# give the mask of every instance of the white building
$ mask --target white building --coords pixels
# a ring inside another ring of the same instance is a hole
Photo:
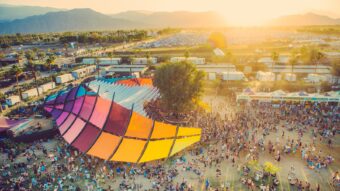
[[[327,57],[329,59],[340,59],[340,52],[324,52],[325,57]]]
[[[324,75],[314,74],[308,74],[307,78],[306,79],[307,82],[316,83],[327,81],[328,81],[328,77]]]
[[[151,64],[157,64],[157,58],[153,57],[148,58],[150,59],[144,57],[142,58],[133,58],[132,60],[132,64],[137,65],[147,65],[149,61]]]
[[[187,57],[189,58],[183,57],[172,57],[170,60],[170,62],[174,63],[177,62],[187,61],[197,65],[201,65],[205,64],[205,58],[193,57]]]
[[[15,104],[20,102],[21,101],[20,96],[15,95],[8,97],[6,100],[6,104],[10,106],[16,105]]]
[[[275,81],[275,74],[271,72],[266,72],[258,71],[256,75],[256,79],[260,81]]]
[[[209,73],[208,74],[208,80],[216,80],[216,73],[211,72]]]
[[[89,66],[75,70],[71,72],[73,77],[76,79],[80,79],[79,78],[85,77],[96,71],[96,66],[94,65],[90,65],[92,66]]]
[[[271,68],[273,64],[288,64],[289,62],[289,58],[290,60],[289,56],[279,56],[278,61],[275,63],[273,59],[270,57],[263,57],[258,60],[258,64],[259,63],[265,64],[268,68]]]
[[[73,78],[72,74],[68,74],[70,73],[62,75],[56,77],[56,82],[57,84],[61,84],[72,81],[74,80],[74,76]]]
[[[38,96],[38,92],[39,90],[39,95],[41,95],[43,93],[41,89],[39,87],[37,91],[37,88],[32,88],[32,89],[22,92],[22,97],[24,100],[29,98],[32,97]]]
[[[213,51],[216,56],[222,56],[220,57],[225,56],[225,54],[221,49],[217,48],[216,47]]]
[[[55,82],[49,82],[47,83],[40,86],[39,85],[39,89],[41,89],[41,92],[47,92],[47,91],[55,88],[56,87]]]
[[[117,65],[121,63],[122,59],[120,58],[98,58],[98,65],[104,66],[113,65]],[[82,61],[83,64],[89,64],[94,65],[92,64],[97,64],[96,61],[97,63],[97,58],[84,58]]]
[[[296,74],[288,73],[286,73],[285,76],[285,80],[288,81],[296,81]]]
[[[199,70],[200,70],[204,71],[208,73],[211,72],[215,73],[222,74],[222,72],[235,72],[236,70],[236,69],[235,65],[229,64],[206,64],[202,65],[198,65],[195,67]]]
[[[237,71],[233,71],[235,72],[223,72],[222,75],[222,79],[226,81],[235,81],[244,80],[245,78],[244,73]]]

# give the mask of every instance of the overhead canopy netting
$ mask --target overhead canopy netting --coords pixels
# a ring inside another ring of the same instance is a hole
[[[121,83],[111,83],[103,81],[95,80],[85,86],[81,85],[66,91],[62,91],[47,98],[44,105],[44,109],[50,113],[56,121],[60,133],[68,143],[82,152],[106,160],[139,163],[166,158],[175,154],[200,140],[201,132],[201,128],[181,127],[153,120],[147,117],[143,107],[143,102],[157,98],[159,95],[158,90],[149,84],[133,86],[133,85]]]

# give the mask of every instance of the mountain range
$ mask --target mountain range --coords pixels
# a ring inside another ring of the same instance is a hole
[[[61,9],[49,7],[29,6],[16,6],[4,4],[0,4],[0,22],[10,21],[16,19],[20,19],[31,16],[45,14],[49,12],[63,11],[65,9]]]
[[[268,25],[275,26],[298,26],[317,25],[340,25],[340,18],[332,18],[327,16],[315,14],[313,13],[306,13],[308,14],[303,14],[293,15],[283,16],[272,20],[268,22]]]
[[[109,15],[97,12],[91,9],[78,9],[66,10],[48,7],[20,6],[13,6],[0,4],[0,34],[27,33],[53,32],[76,31],[101,30],[129,29],[136,28],[150,28],[173,27],[216,27],[227,26],[222,16],[214,12],[192,12],[186,11],[164,12],[136,11],[128,11]],[[267,25],[272,26],[292,26],[315,25],[340,25],[340,19],[331,18],[327,16],[320,15],[312,13],[301,15],[290,15],[277,18],[268,22]]]

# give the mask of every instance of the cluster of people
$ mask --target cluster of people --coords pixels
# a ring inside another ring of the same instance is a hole
[[[275,173],[267,175],[260,176],[260,172],[252,173],[258,176],[251,176],[251,170],[246,165],[248,161],[258,161],[261,157],[265,153],[277,161],[286,160],[289,156],[301,153],[301,157],[311,169],[318,169],[325,168],[334,161],[334,158],[320,149],[318,143],[326,144],[331,148],[333,143],[328,141],[333,139],[340,127],[339,107],[322,104],[312,104],[308,106],[301,104],[281,104],[279,108],[274,108],[268,103],[252,103],[237,105],[231,101],[220,103],[213,105],[212,112],[194,112],[189,123],[193,126],[198,126],[202,128],[202,136],[200,142],[170,159],[137,165],[133,164],[114,163],[82,154],[68,145],[58,136],[52,140],[42,140],[27,144],[20,144],[9,141],[1,142],[0,147],[1,158],[0,165],[0,190],[118,190],[172,190],[176,191],[197,190],[197,185],[205,185],[205,188],[219,190],[221,186],[211,185],[212,177],[207,177],[206,172],[214,168],[215,179],[220,179],[225,171],[223,165],[228,164],[243,176],[238,182],[250,190],[276,190],[279,183]],[[295,179],[298,190],[311,190],[313,186],[308,182]],[[222,190],[229,189],[232,183],[224,181]],[[273,181],[260,181],[265,177],[272,177]],[[289,137],[286,132],[293,132],[297,136]],[[275,140],[267,138],[273,134],[277,135]],[[303,140],[307,136],[312,138],[310,142]]]

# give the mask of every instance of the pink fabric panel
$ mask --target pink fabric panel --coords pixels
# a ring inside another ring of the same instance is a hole
[[[56,124],[59,126],[62,124],[67,117],[69,113],[67,112],[63,112],[58,118],[56,121]]]
[[[111,105],[112,102],[110,100],[104,99],[100,97],[98,97],[97,100],[96,105],[94,109],[93,113],[91,117],[90,122],[101,129],[102,129],[107,118]]]
[[[93,110],[96,99],[96,97],[94,96],[86,96],[85,99],[84,103],[80,112],[80,116],[85,120],[88,120]]]
[[[72,111],[74,114],[78,114],[81,108],[82,103],[83,105],[84,96],[77,98],[76,100],[73,108]]]
[[[76,117],[75,115],[71,114],[70,114],[63,124],[59,127],[59,130],[61,134],[64,134],[71,125],[75,119]]]
[[[79,118],[78,117],[71,127],[64,136],[63,136],[65,140],[69,143],[72,143],[73,141],[78,135],[82,130],[84,127],[86,123],[81,119]]]
[[[52,108],[48,107],[44,107],[44,108],[47,112],[51,112],[52,110]]]

